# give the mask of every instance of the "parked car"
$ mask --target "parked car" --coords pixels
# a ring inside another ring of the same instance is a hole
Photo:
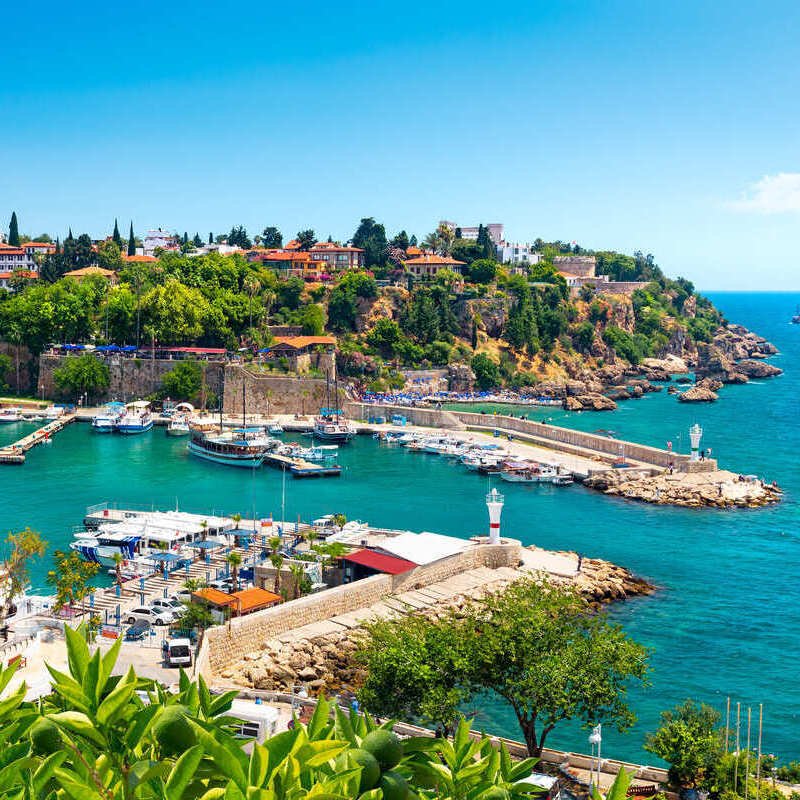
[[[150,621],[138,620],[128,627],[125,633],[124,639],[127,641],[139,641],[143,639],[149,634],[151,627]]]
[[[169,609],[161,609],[141,606],[134,608],[127,612],[126,618],[127,624],[132,624],[138,621],[142,621],[157,625],[167,625],[172,623],[175,619],[175,615]]]
[[[184,603],[191,602],[192,598],[192,591],[182,588],[173,594],[171,599],[177,600],[180,603]]]
[[[154,600],[151,607],[157,610],[164,609],[170,611],[174,614],[179,614],[184,610],[184,605],[181,601],[174,598],[159,598]]]

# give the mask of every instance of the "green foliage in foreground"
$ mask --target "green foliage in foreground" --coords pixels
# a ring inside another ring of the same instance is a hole
[[[398,739],[388,723],[378,726],[369,718],[343,712],[321,699],[307,725],[296,722],[294,728],[257,744],[235,737],[236,719],[229,714],[236,691],[213,696],[201,677],[195,684],[182,671],[177,695],[168,693],[152,681],[138,677],[131,667],[124,676],[112,675],[122,641],[118,639],[106,653],[90,652],[82,630],[66,629],[69,669],[64,673],[48,665],[53,681],[53,694],[35,703],[25,702],[26,685],[8,690],[15,668],[0,669],[0,798],[7,800],[301,800],[308,797],[323,800],[413,800],[417,798],[468,798],[475,800],[530,797],[539,791],[524,780],[533,772],[533,759],[514,763],[503,746],[497,751],[486,738],[473,737],[465,721],[458,726],[453,741],[425,738]]]

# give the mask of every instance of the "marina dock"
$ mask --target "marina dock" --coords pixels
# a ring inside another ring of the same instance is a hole
[[[21,465],[25,463],[27,452],[37,445],[50,442],[55,435],[76,419],[76,415],[72,413],[67,413],[6,447],[0,448],[0,464],[6,464]]]
[[[275,453],[270,452],[265,455],[264,463],[282,470],[288,470],[294,476],[299,478],[306,477],[335,477],[341,475],[341,467],[338,465],[326,465],[308,461],[304,459],[300,458],[279,455]]]

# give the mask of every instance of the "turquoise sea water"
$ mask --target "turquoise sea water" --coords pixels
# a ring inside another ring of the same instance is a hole
[[[653,761],[641,748],[643,733],[656,727],[659,711],[692,696],[724,709],[726,695],[745,704],[764,703],[764,747],[785,757],[800,758],[800,693],[797,638],[800,633],[800,547],[797,498],[800,492],[797,469],[800,327],[787,324],[798,298],[790,294],[728,294],[711,297],[728,316],[766,336],[782,351],[773,361],[787,371],[780,379],[723,388],[718,404],[686,407],[664,392],[620,404],[616,412],[569,414],[546,408],[535,413],[585,430],[612,429],[621,437],[686,450],[688,427],[697,420],[706,430],[703,442],[726,467],[778,480],[786,492],[784,503],[772,508],[741,512],[658,508],[607,498],[578,486],[562,489],[505,485],[504,533],[544,547],[576,550],[625,565],[662,587],[656,596],[616,606],[611,613],[633,636],[653,649],[651,687],[631,691],[631,702],[640,720],[627,735],[604,732],[604,751],[617,757]],[[87,425],[71,425],[51,445],[34,449],[23,467],[1,467],[0,530],[28,525],[42,531],[52,547],[65,546],[88,505],[106,500],[188,510],[281,516],[281,473],[268,468],[253,474],[188,458],[185,439],[169,439],[160,428],[138,437],[94,436]],[[366,437],[341,450],[342,479],[286,480],[286,519],[310,518],[335,511],[379,525],[467,536],[486,531],[485,493],[491,482],[442,459],[381,446]],[[478,725],[499,732],[516,735],[514,720],[498,703],[482,702]],[[551,745],[587,751],[586,733],[576,727],[556,730]],[[0,445],[28,430],[21,425],[0,428]],[[34,584],[42,589],[46,561],[35,566]]]

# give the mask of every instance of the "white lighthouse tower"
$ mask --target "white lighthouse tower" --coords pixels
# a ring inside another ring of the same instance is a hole
[[[498,492],[494,487],[486,496],[486,502],[489,514],[490,523],[489,544],[500,544],[500,521],[504,503],[504,496]]]
[[[691,448],[690,461],[699,461],[700,457],[699,448],[703,430],[696,422],[690,429],[689,433]]]

